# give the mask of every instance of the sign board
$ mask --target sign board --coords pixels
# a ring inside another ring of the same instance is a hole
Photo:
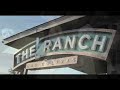
[[[116,31],[111,29],[104,29],[88,28],[84,28],[86,29],[81,29],[69,30],[65,31],[50,35],[40,38],[39,37],[35,40],[37,41],[32,42],[29,44],[23,47],[19,52],[15,54],[14,59],[14,68],[17,68],[22,65],[30,61],[37,59],[39,60],[40,58],[53,55],[63,55],[63,54],[81,55],[97,58],[101,60],[106,60],[110,49],[115,35]]]
[[[28,63],[26,65],[26,69],[30,69],[41,68],[49,67],[58,66],[68,65],[72,64],[76,64],[77,62],[77,56],[71,56],[69,57],[59,58],[55,59],[47,60],[40,61]]]

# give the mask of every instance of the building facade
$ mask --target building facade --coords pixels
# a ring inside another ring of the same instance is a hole
[[[29,70],[37,70],[53,68],[68,67],[89,74],[116,74],[120,73],[119,66],[119,53],[119,43],[120,45],[119,38],[119,33],[120,25],[119,27],[120,17],[118,16],[90,16],[83,15],[79,16],[63,16],[58,18],[42,24],[12,36],[3,40],[3,44],[19,49],[19,53],[18,51],[14,56],[14,57],[13,64],[14,62],[13,70],[16,71],[21,74],[27,74],[28,69]]]

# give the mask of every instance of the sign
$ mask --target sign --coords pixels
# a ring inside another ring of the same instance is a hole
[[[77,58],[79,57],[75,56],[71,56],[69,57],[60,58],[56,59],[46,60],[34,62],[28,63],[26,65],[26,69],[30,69],[41,68],[49,67],[58,66],[68,65],[72,64],[76,64],[77,62]]]
[[[41,38],[37,38],[36,41],[32,42],[29,44],[23,47],[19,52],[15,54],[14,58],[14,68],[18,68],[20,66],[30,61],[37,59],[39,60],[42,57],[54,55],[60,55],[64,54],[64,55],[68,54],[77,55],[82,55],[97,58],[101,60],[106,60],[107,57],[113,41],[116,31],[111,29],[104,29],[90,28],[87,28],[83,29],[69,30],[65,31],[50,35]]]
[[[105,29],[78,29],[80,30],[75,30],[63,32],[48,36],[41,38],[36,41],[38,41],[36,54],[36,58],[39,58],[52,55],[69,54],[79,55],[83,55],[93,57],[98,58],[102,60],[106,60],[107,56],[111,46],[115,32],[115,30]]]

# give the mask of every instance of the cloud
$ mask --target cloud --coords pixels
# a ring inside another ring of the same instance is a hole
[[[15,33],[14,32],[12,29],[8,28],[3,28],[2,30],[1,28],[1,33],[3,38],[6,38],[11,36]]]
[[[4,74],[8,74],[9,73],[8,71],[11,67],[12,69],[13,63],[13,56],[9,54],[0,54],[0,73]]]
[[[0,74],[8,74],[8,71],[11,67],[12,69],[14,57],[14,53],[16,52],[16,49],[10,47],[5,45],[2,43],[1,42],[1,38],[0,41]]]
[[[8,69],[6,66],[0,66],[0,74],[9,74]]]
[[[7,54],[13,54],[13,55],[19,51],[20,50],[10,47],[9,47],[2,52],[2,53]]]

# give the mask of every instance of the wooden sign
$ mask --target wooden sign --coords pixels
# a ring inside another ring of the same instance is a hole
[[[55,59],[47,60],[40,61],[28,63],[26,65],[26,69],[30,69],[41,68],[49,67],[58,66],[66,65],[75,64],[77,63],[77,60],[78,56],[71,56],[69,57],[59,58]]]

